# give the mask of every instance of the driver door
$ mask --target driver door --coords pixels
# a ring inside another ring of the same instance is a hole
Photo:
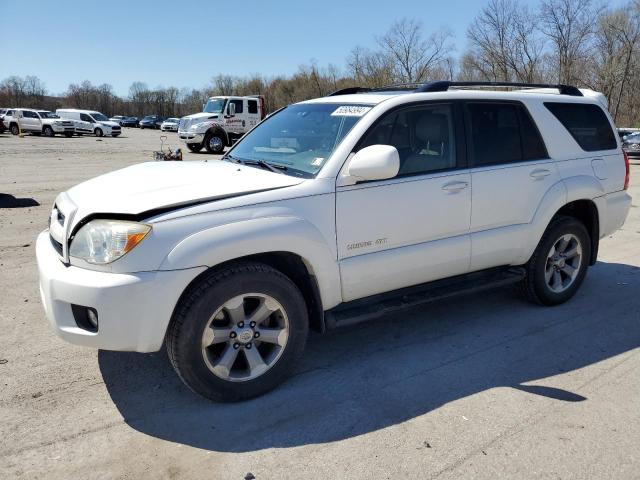
[[[400,155],[400,170],[396,178],[337,187],[336,202],[336,227],[343,300],[347,301],[455,275],[466,273],[469,269],[470,259],[471,177],[464,167],[461,114],[457,105],[446,103],[429,103],[387,112],[365,135],[356,150],[375,144],[385,144],[395,146]]]

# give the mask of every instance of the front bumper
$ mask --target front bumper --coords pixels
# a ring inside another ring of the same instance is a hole
[[[36,248],[41,298],[47,317],[57,335],[73,344],[109,350],[151,352],[161,348],[171,316],[181,294],[187,286],[206,267],[167,271],[156,271],[122,274],[94,271],[62,264],[50,241],[48,231],[44,231],[37,237]],[[99,326],[97,333],[78,327],[71,309],[71,304],[94,308],[98,312]]]
[[[180,140],[181,140],[185,143],[190,144],[202,144],[204,140],[204,133],[184,132],[178,132]]]

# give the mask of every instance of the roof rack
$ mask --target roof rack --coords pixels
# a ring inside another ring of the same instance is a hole
[[[479,81],[480,82],[435,81],[423,83],[414,83],[398,84],[377,88],[353,87],[342,89],[332,93],[327,96],[332,96],[361,93],[370,92],[378,92],[404,90],[408,90],[414,93],[433,92],[443,92],[447,91],[452,87],[466,88],[481,87],[510,87],[522,89],[535,88],[548,88],[557,89],[561,95],[578,96],[584,96],[577,87],[563,84],[554,84],[532,83]]]

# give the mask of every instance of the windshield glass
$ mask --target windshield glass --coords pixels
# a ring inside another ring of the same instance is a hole
[[[223,111],[227,101],[226,99],[217,98],[213,98],[208,100],[207,104],[205,106],[203,111],[207,113],[220,113]]]
[[[96,121],[108,121],[109,119],[104,114],[97,112],[92,112],[91,115]]]
[[[290,106],[267,119],[244,137],[230,153],[233,158],[242,161],[256,161],[261,160],[288,168],[282,173],[301,174],[308,176],[315,176],[334,150],[344,137],[366,112],[370,110],[372,106],[328,104],[299,104]]]
[[[48,118],[53,119],[60,118],[59,116],[51,112],[47,111],[40,111],[38,112],[41,118]]]
[[[175,118],[167,118],[169,119],[165,120],[166,122],[177,123],[179,122],[179,119]]]

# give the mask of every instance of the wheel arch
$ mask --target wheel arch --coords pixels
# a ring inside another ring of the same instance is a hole
[[[596,203],[591,199],[579,199],[568,203],[558,210],[552,219],[561,215],[575,218],[585,225],[589,234],[591,242],[591,256],[589,260],[589,265],[593,265],[596,263],[599,246],[600,228],[599,212]]]
[[[214,124],[207,130],[205,134],[205,138],[210,134],[219,134],[223,140],[225,146],[227,147],[231,146],[230,139],[228,133],[222,126],[215,124]]]

